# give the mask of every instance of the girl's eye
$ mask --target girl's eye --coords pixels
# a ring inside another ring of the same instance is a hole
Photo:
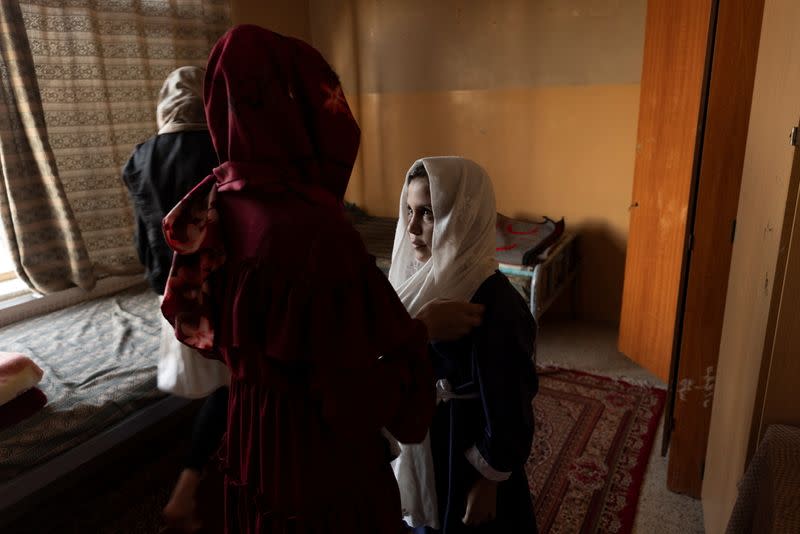
[[[427,209],[426,208],[423,212],[424,217],[430,219],[434,218],[433,217],[433,214],[431,210]]]

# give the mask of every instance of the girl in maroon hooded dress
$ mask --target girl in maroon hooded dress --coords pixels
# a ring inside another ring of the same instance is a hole
[[[221,164],[182,201],[164,221],[166,239],[176,253],[162,308],[181,341],[225,362],[232,372],[227,427],[221,454],[226,476],[226,525],[229,533],[395,533],[400,524],[399,496],[381,433],[383,427],[402,442],[421,442],[429,427],[434,407],[433,380],[426,350],[427,339],[456,339],[480,321],[481,307],[464,303],[432,303],[412,320],[343,213],[342,201],[358,148],[360,131],[351,114],[335,73],[318,52],[305,43],[251,25],[231,29],[216,45],[209,58],[204,89],[208,125]]]

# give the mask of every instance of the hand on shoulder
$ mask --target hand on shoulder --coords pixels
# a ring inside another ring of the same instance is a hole
[[[481,324],[484,310],[484,306],[467,302],[442,299],[436,299],[424,305],[417,314],[415,318],[421,320],[426,326],[430,341],[447,341],[459,339]]]

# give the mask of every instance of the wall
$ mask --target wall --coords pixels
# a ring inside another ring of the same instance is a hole
[[[776,424],[800,426],[800,393],[797,388],[800,383],[800,360],[797,356],[800,343],[800,207],[798,192],[800,188],[800,152],[796,151],[789,188],[785,219],[781,236],[774,288],[758,391],[755,404],[748,453],[750,458],[769,425]]]
[[[345,91],[363,130],[359,164],[347,196],[374,214],[397,216],[397,201],[405,172],[414,160],[425,155],[462,155],[480,162],[493,178],[499,211],[515,217],[566,216],[568,228],[582,233],[582,250],[585,262],[580,285],[580,307],[585,317],[616,322],[619,317],[633,171],[646,1],[596,0],[505,0],[500,2],[426,1],[309,0],[312,40],[340,73]]]
[[[800,4],[794,0],[767,0],[765,4],[739,205],[720,349],[702,493],[706,532],[723,533],[736,498],[738,482],[744,472],[759,378],[766,340],[775,329],[775,321],[770,321],[770,310],[773,305],[773,288],[781,245],[781,235],[790,189],[792,162],[795,150],[786,140],[790,129],[797,124],[800,113],[800,100],[795,89],[800,83],[800,71],[795,68],[800,51]]]
[[[231,23],[235,25],[240,24],[255,24],[283,34],[299,38],[307,41],[311,39],[309,20],[309,7],[308,0],[230,0]]]
[[[566,216],[568,228],[581,233],[584,267],[580,281],[580,308],[585,317],[615,322],[619,320],[636,136],[646,0],[506,0],[491,2],[408,0],[307,0],[308,28],[312,43],[326,56],[341,77],[347,98],[362,128],[362,148],[347,197],[377,215],[397,215],[397,201],[405,172],[414,160],[425,155],[463,155],[482,163],[494,180],[499,211],[515,217]],[[256,22],[279,30],[282,24],[300,34],[306,28],[301,9],[288,0],[263,7],[256,1],[232,0],[233,22]]]

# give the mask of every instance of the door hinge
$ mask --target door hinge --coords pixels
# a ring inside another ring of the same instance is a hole
[[[734,218],[732,222],[731,235],[731,243],[733,243],[735,238],[736,228],[737,220],[735,219]]]
[[[793,127],[790,133],[789,139],[791,147],[792,146],[798,146],[798,131],[799,127],[795,126],[796,127]]]
[[[694,234],[690,234],[688,237],[687,249],[688,253],[693,251],[694,241]]]

